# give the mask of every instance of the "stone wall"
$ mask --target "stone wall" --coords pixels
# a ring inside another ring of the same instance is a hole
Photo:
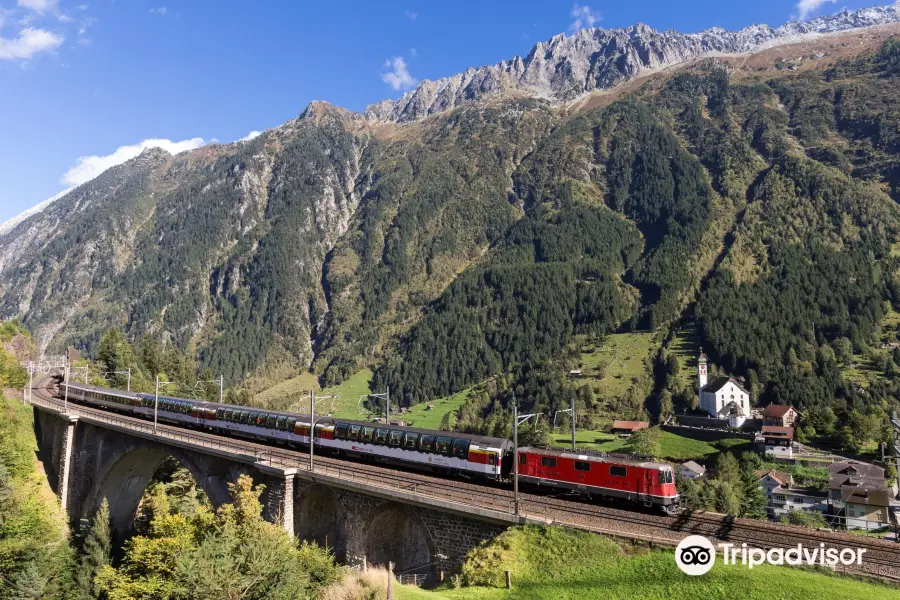
[[[454,572],[471,549],[501,533],[507,526],[476,517],[438,510],[309,480],[297,474],[297,469],[282,469],[208,453],[200,446],[195,450],[133,435],[83,421],[71,422],[68,417],[36,409],[35,428],[40,454],[54,489],[68,496],[66,507],[73,526],[91,518],[104,498],[109,502],[114,542],[120,544],[130,536],[139,501],[154,472],[166,457],[172,456],[188,469],[215,506],[229,500],[227,485],[244,473],[266,487],[261,499],[265,520],[281,524],[292,535],[329,547],[339,560],[352,564],[379,565],[394,561],[397,573],[410,572],[438,574]],[[69,445],[71,450],[66,474],[66,449]]]

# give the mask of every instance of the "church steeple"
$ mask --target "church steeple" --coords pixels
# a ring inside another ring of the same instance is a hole
[[[700,354],[698,360],[698,389],[702,390],[707,383],[708,371],[708,358],[700,347]]]

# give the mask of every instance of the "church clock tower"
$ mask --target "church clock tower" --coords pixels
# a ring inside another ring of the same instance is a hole
[[[707,385],[708,371],[708,358],[703,352],[701,347],[698,362],[698,389],[702,391],[703,387]]]

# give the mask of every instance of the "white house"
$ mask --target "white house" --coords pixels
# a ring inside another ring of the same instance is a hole
[[[739,415],[745,417],[750,414],[750,394],[738,381],[731,377],[715,377],[708,381],[708,357],[701,351],[698,361],[698,382],[700,399],[699,406],[714,418],[728,419],[733,415]],[[743,418],[739,421],[743,424]]]
[[[704,477],[706,473],[706,469],[694,461],[688,461],[678,466],[678,471],[681,476],[690,479],[698,479]]]
[[[805,487],[794,487],[792,474],[786,472],[757,470],[755,473],[768,500],[768,512],[770,517],[778,518],[787,514],[792,510],[797,510],[825,512],[827,505],[827,491]]]

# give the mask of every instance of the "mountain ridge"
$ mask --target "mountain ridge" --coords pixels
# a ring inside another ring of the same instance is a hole
[[[659,31],[643,23],[616,29],[593,28],[583,29],[570,36],[561,33],[535,45],[524,59],[518,55],[494,65],[467,68],[464,72],[435,80],[425,80],[396,100],[383,100],[367,107],[363,113],[368,119],[376,121],[408,122],[455,107],[484,95],[512,89],[559,104],[573,101],[595,90],[609,89],[654,69],[676,66],[689,60],[722,53],[743,53],[756,50],[778,41],[789,43],[801,36],[834,33],[892,23],[900,22],[900,5],[894,4],[840,12],[834,15],[817,17],[808,21],[791,21],[777,28],[759,24],[751,25],[734,32],[716,26],[697,33],[681,33],[673,30]]]

